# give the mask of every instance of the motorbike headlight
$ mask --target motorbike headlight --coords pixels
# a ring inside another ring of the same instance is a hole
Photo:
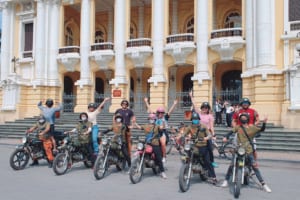
[[[25,137],[22,137],[21,141],[23,144],[27,142],[27,137],[23,136]]]
[[[190,151],[191,147],[191,145],[189,144],[185,144],[184,149],[186,151]]]
[[[143,150],[143,145],[144,147],[143,143],[138,143],[137,146],[138,151],[139,150]]]
[[[102,140],[102,144],[105,145],[109,144],[108,143],[108,139],[107,138],[103,138]]]
[[[247,152],[246,151],[244,147],[239,147],[238,149],[238,153],[239,155],[243,155]]]

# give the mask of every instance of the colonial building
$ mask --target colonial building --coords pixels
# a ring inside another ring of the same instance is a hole
[[[143,98],[148,95],[152,107],[162,106],[169,107],[175,99],[179,99],[178,110],[185,110],[191,105],[188,93],[192,90],[198,104],[207,100],[213,105],[216,99],[227,100],[234,104],[239,102],[242,96],[250,98],[252,105],[262,115],[268,115],[269,121],[275,124],[290,128],[300,128],[300,0],[122,0],[2,0],[0,4],[3,16],[2,23],[0,110],[0,122],[38,115],[37,103],[42,99],[51,98],[64,103],[64,112],[76,112],[85,111],[89,102],[100,102],[104,97],[111,96],[112,100],[106,111],[113,112],[119,105],[122,99],[129,99],[133,109],[137,112],[145,109]]]

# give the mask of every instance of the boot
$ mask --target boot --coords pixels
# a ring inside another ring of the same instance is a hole
[[[49,161],[48,164],[48,168],[52,168],[53,162],[54,161]]]
[[[32,160],[34,161],[30,164],[30,166],[34,166],[39,165],[37,158],[36,160]]]

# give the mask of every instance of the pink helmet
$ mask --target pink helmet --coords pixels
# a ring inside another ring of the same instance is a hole
[[[152,113],[148,115],[148,119],[156,120],[156,115]]]
[[[156,111],[158,113],[165,113],[165,109],[162,107],[158,107]]]

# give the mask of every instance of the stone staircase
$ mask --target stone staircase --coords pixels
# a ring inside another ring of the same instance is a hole
[[[257,148],[260,150],[279,151],[283,151],[300,152],[300,130],[295,130],[285,129],[284,127],[276,126],[267,123],[267,127],[265,131],[257,140]],[[24,134],[26,129],[32,126],[36,122],[37,116],[32,118],[27,118],[19,120],[6,122],[0,125],[0,138],[5,138],[16,139],[21,138]],[[79,118],[79,113],[62,113],[60,118],[56,120],[56,131],[65,131],[73,129],[76,125]],[[98,115],[97,120],[100,127],[100,132],[106,129],[112,124],[113,113],[102,112]],[[172,126],[178,126],[182,121],[186,124],[190,124],[190,121],[186,121],[183,117],[183,113],[177,112],[173,112],[168,124]],[[219,142],[225,134],[231,130],[223,126],[215,127],[215,131],[218,137],[217,137]],[[147,113],[143,113],[139,112],[141,113],[136,113],[137,123],[142,124],[147,123]],[[135,140],[139,135],[144,134],[140,131],[135,129],[132,132],[133,140]]]

